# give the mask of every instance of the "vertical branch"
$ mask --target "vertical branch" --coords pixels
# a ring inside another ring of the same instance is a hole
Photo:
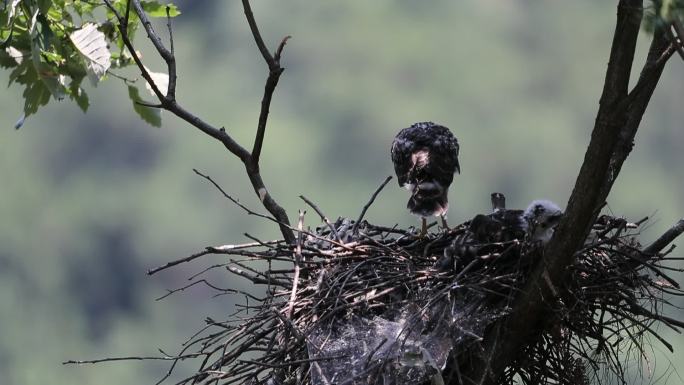
[[[251,159],[251,156],[245,164],[246,171],[253,187],[259,198],[266,209],[280,222],[279,226],[280,230],[283,235],[286,242],[290,244],[295,244],[295,238],[294,233],[290,227],[290,223],[286,211],[275,201],[266,188],[259,172],[258,167]]]
[[[288,300],[287,316],[290,320],[292,318],[298,287],[300,275],[300,268],[302,259],[303,227],[304,216],[306,212],[301,210],[299,213],[298,226],[297,224],[298,233],[295,250],[294,261],[294,266],[295,270],[293,276],[292,288],[289,301]]]
[[[290,36],[283,38],[276,51],[275,55],[271,55],[262,38],[260,33],[248,0],[242,0],[243,8],[255,42],[265,61],[269,69],[269,74],[265,86],[263,97],[261,103],[261,109],[255,138],[251,155],[258,171],[261,151],[262,147],[273,93],[278,83],[280,76],[284,70],[280,64],[280,58],[285,45]]]
[[[170,50],[166,48],[160,38],[154,30],[150,21],[142,7],[140,0],[132,0],[135,11],[139,17],[148,36],[148,38],[153,44],[160,55],[166,63],[169,77],[168,89],[167,87],[165,98],[159,100],[163,103],[168,102],[175,101],[175,94],[177,78],[176,69],[176,64],[172,31],[171,26],[169,10],[168,5],[166,10],[167,14],[167,26],[169,33],[170,44],[171,48]],[[149,84],[154,88],[157,86],[153,84]]]
[[[247,19],[260,51],[269,65],[270,72],[267,81],[254,148],[252,154],[239,144],[228,134],[224,128],[217,128],[199,118],[181,106],[176,99],[176,89],[177,81],[175,52],[169,10],[167,6],[167,27],[169,31],[170,43],[170,49],[166,48],[152,25],[139,0],[128,0],[126,13],[123,17],[109,0],[104,0],[105,4],[114,14],[118,22],[118,28],[124,43],[145,80],[149,83],[160,104],[154,107],[162,108],[169,111],[206,134],[221,142],[228,150],[242,161],[254,190],[264,206],[275,218],[279,223],[280,230],[286,242],[294,245],[295,239],[286,211],[275,201],[266,188],[259,171],[259,160],[271,98],[283,69],[279,66],[279,60],[287,38],[283,40],[278,48],[274,57],[269,54],[262,40],[247,0],[243,1],[246,11]],[[169,84],[165,94],[159,89],[135,49],[129,35],[127,22],[129,10],[131,5],[140,19],[149,39],[158,53],[166,62],[169,75]]]
[[[631,150],[634,136],[667,60],[674,52],[661,31],[655,32],[648,57],[638,83],[629,94],[629,79],[643,11],[641,0],[619,0],[616,27],[602,95],[591,139],[564,216],[556,230],[556,234],[547,246],[541,259],[529,275],[527,284],[523,287],[512,306],[511,313],[498,325],[487,333],[482,344],[482,354],[471,366],[462,369],[470,384],[495,384],[509,364],[527,344],[534,340],[544,329],[546,303],[555,297],[556,288],[562,287],[566,277],[567,268],[573,261],[574,254],[581,245],[615,181],[626,158]],[[502,337],[492,330],[503,330]]]
[[[176,97],[175,92],[177,79],[176,66],[175,55],[175,51],[172,28],[171,23],[170,6],[166,5],[167,23],[167,27],[169,36],[170,52],[170,59],[167,63],[169,74],[169,81],[167,93],[167,97],[174,101]]]
[[[277,67],[277,65],[274,60],[264,42],[262,38],[256,22],[250,5],[249,0],[242,0],[243,7],[245,15],[256,44],[264,59],[272,70]]]

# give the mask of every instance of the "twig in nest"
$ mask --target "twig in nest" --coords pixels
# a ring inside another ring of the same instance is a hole
[[[380,186],[376,190],[373,194],[368,202],[363,208],[357,220],[352,229],[352,233],[356,234],[358,230],[359,225],[363,219],[367,210],[372,204],[378,195],[385,186],[392,178],[392,176],[388,176]]]
[[[326,224],[331,231],[331,232],[339,243],[344,243],[342,239],[340,237],[337,231],[328,218],[316,205],[304,196],[300,194],[300,198],[306,202],[309,206],[313,208],[320,217],[322,221]]]
[[[288,318],[292,318],[292,317],[300,275],[300,267],[302,259],[302,233],[305,211],[300,211],[299,215],[298,224],[298,229],[299,231],[295,250],[294,263],[295,270],[294,272],[292,288],[288,306],[287,314]]]
[[[204,250],[199,252],[183,258],[169,262],[159,267],[148,270],[147,273],[148,275],[152,275],[158,272],[177,265],[183,263],[188,262],[205,255],[213,253],[209,250]]]

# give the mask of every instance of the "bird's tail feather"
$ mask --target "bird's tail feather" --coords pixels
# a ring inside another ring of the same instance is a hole
[[[422,217],[437,216],[444,215],[448,209],[447,194],[445,190],[442,194],[426,197],[422,197],[419,195],[412,195],[408,202],[407,207],[411,213]]]

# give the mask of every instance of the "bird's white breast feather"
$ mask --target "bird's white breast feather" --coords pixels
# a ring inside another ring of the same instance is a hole
[[[416,166],[422,167],[426,165],[429,161],[429,151],[425,150],[420,150],[415,152],[411,155],[411,159],[412,163]]]

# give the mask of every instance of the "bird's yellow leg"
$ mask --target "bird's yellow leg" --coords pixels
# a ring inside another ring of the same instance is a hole
[[[441,218],[442,226],[446,231],[448,231],[450,230],[447,223],[446,219],[444,215],[441,215],[440,218]]]
[[[422,225],[421,230],[418,236],[421,238],[425,237],[427,233],[427,221],[425,217],[423,217],[421,218],[422,222]]]

